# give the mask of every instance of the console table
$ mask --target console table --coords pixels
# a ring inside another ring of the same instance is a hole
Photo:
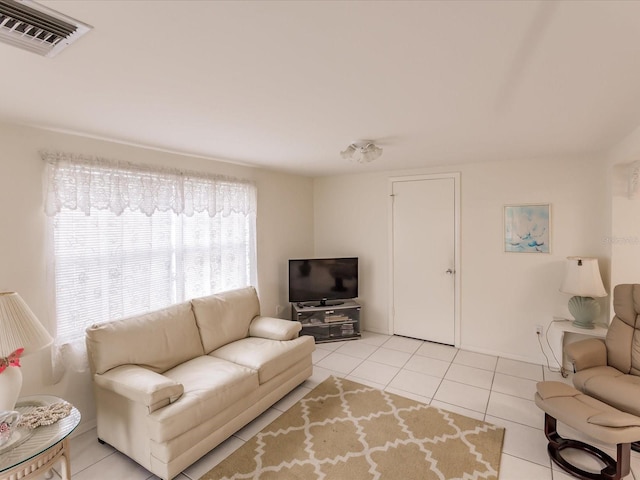
[[[564,338],[566,333],[579,335],[587,337],[605,338],[609,327],[603,324],[596,323],[594,329],[587,329],[575,327],[570,320],[558,317],[554,317],[552,322],[547,332],[550,347],[556,359],[559,359],[562,377],[568,377],[569,368],[565,368],[564,353]]]
[[[74,406],[70,414],[51,425],[41,426],[31,430],[20,428],[12,436],[7,444],[0,446],[0,480],[7,480],[36,478],[43,474],[48,478],[52,477],[50,470],[60,460],[62,464],[61,475],[63,480],[70,480],[71,476],[70,461],[69,436],[80,422],[81,416],[78,410]],[[50,395],[36,395],[19,398],[15,410],[25,413],[37,406],[49,405],[64,401],[63,399]]]

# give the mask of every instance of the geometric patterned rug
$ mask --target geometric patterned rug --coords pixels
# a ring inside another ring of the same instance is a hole
[[[341,378],[330,377],[205,475],[200,480],[228,480],[251,479],[274,480],[360,480],[497,479],[505,429]]]

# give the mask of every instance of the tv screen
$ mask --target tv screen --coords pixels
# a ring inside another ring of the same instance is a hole
[[[352,299],[358,297],[358,257],[348,258],[300,259],[289,260],[289,301],[294,303],[313,302],[318,302],[322,305],[336,305],[335,300]]]

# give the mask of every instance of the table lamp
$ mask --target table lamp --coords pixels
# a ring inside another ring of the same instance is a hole
[[[22,386],[22,373],[20,367],[20,357],[44,348],[53,342],[52,338],[23,300],[16,292],[0,292],[0,411],[13,410]]]
[[[597,317],[600,311],[599,303],[592,297],[605,297],[607,293],[604,287],[599,270],[597,258],[572,256],[567,258],[568,261],[565,276],[560,291],[568,294],[575,295],[569,300],[568,307],[569,311],[574,317],[573,325],[580,328],[589,329],[594,329],[594,321]]]

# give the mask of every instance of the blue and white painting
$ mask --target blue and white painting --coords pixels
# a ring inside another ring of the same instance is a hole
[[[505,252],[540,253],[550,253],[550,208],[549,204],[541,204],[539,205],[515,205],[505,206],[504,211],[504,230]]]

